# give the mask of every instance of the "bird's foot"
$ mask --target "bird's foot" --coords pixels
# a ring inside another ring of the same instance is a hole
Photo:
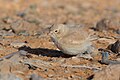
[[[84,54],[78,54],[76,57],[80,58],[78,57],[83,58],[91,60],[94,58],[89,54],[87,53],[82,53]]]

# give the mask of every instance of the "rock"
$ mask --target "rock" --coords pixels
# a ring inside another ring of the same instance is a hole
[[[20,55],[24,55],[26,52],[21,50],[21,51],[16,52],[12,53],[7,56],[3,57],[5,58],[0,58],[0,59],[4,59],[1,61],[0,62],[0,66],[1,64],[0,69],[0,80],[24,80],[22,76],[22,78],[16,75],[22,74],[20,73],[24,74],[23,73],[28,71],[29,70],[29,66],[21,63],[20,61],[23,59],[23,56]],[[25,60],[25,57],[24,58]]]
[[[97,22],[95,29],[95,30],[100,31],[113,30],[114,31],[115,29],[115,31],[119,29],[120,29],[120,25],[119,21],[120,23],[120,18],[117,16],[113,16],[115,17],[105,18],[104,18]]]
[[[19,77],[14,74],[10,73],[5,73],[7,74],[0,73],[0,80],[23,80],[23,79]]]
[[[22,47],[26,45],[26,43],[22,42],[14,42],[10,43],[10,46],[14,46],[12,47],[17,48]]]
[[[116,53],[120,53],[120,40],[119,39],[114,43],[109,45],[108,48],[109,49],[113,52]]]
[[[120,29],[117,29],[116,32],[118,34],[120,34]]]
[[[40,18],[36,17],[33,15],[28,15],[26,16],[25,16],[24,20],[30,23],[34,23],[34,24],[38,25],[43,22],[42,21]]]
[[[29,36],[29,33],[27,31],[23,30],[24,31],[20,31],[18,34],[18,35]]]
[[[16,34],[21,34],[21,32],[28,32],[26,33],[28,34],[25,33],[25,35],[27,35],[30,34],[28,35],[32,35],[37,31],[38,31],[42,28],[38,27],[39,26],[33,23],[29,23],[28,21],[22,20],[17,20],[11,24],[12,31],[13,30],[14,30]]]
[[[21,63],[20,64],[21,59],[22,61],[24,57],[24,60],[27,54],[27,52],[22,50],[20,50],[20,51],[12,53],[7,55],[2,58],[0,58],[0,66],[1,64],[0,68],[0,72],[7,73],[12,72],[16,71],[14,72],[21,71],[27,71],[28,70],[28,66]]]
[[[11,30],[7,31],[3,30],[0,30],[0,36],[5,37],[14,37],[15,35]]]
[[[30,80],[46,80],[40,76],[36,74],[32,74]]]
[[[101,20],[97,22],[95,30],[96,29],[98,31],[103,31],[108,29],[108,26],[109,20],[104,18],[105,19],[101,19]]]
[[[3,18],[3,22],[9,24],[13,22],[14,21],[13,18],[12,18],[8,16]]]
[[[76,57],[72,57],[71,60],[77,63],[78,62],[79,63],[80,62],[80,58]]]
[[[96,73],[95,74],[93,80],[119,80],[120,78],[120,64],[116,64],[118,65],[110,65],[106,68],[103,70]]]
[[[0,62],[0,66],[1,64],[0,68],[0,72],[3,73],[11,73],[12,72],[19,73],[19,71],[24,72],[24,71],[28,71],[29,69],[27,65],[21,64],[21,63],[17,61],[18,62],[13,62],[10,60],[4,60]],[[19,59],[19,61],[20,61],[20,60]]]

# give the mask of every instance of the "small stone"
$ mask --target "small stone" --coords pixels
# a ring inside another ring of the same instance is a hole
[[[95,73],[94,78],[91,80],[119,80],[120,76],[120,64],[116,64],[118,65],[110,65],[101,71]]]
[[[36,74],[32,74],[30,80],[46,80],[40,76]]]
[[[15,35],[11,30],[7,31],[3,30],[0,30],[0,36],[5,37],[5,38],[8,37],[14,37]]]
[[[49,74],[48,77],[53,77],[55,75]]]
[[[117,29],[116,32],[118,34],[120,34],[120,29]]]
[[[16,77],[18,76],[12,73],[5,73],[7,74],[0,73],[0,80],[24,80],[22,78],[18,77]]]
[[[112,52],[116,53],[120,53],[120,40],[117,40],[114,44],[110,44],[108,47],[108,50],[109,48]]]
[[[26,43],[22,42],[13,42],[9,45],[12,46],[15,48],[17,48],[22,47],[26,45]]]
[[[120,58],[115,59],[118,61],[120,61]]]
[[[78,62],[80,62],[80,58],[76,57],[72,57],[72,60],[77,63]]]
[[[17,13],[17,16],[22,17],[26,16],[26,13],[24,11],[22,12]]]
[[[18,34],[18,35],[29,36],[29,33],[27,31],[23,30],[24,31],[20,31]]]
[[[101,20],[97,22],[95,29],[95,30],[100,31],[104,31],[108,29],[108,26],[109,20],[104,18],[105,19],[101,19]]]
[[[13,22],[13,19],[7,16],[8,17],[3,18],[3,22],[9,24]]]

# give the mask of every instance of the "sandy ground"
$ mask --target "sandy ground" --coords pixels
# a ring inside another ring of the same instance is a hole
[[[97,50],[100,48],[105,49],[111,44],[117,41],[120,37],[120,1],[118,0],[84,0],[0,0],[0,56],[1,58],[7,55],[17,51],[23,50],[30,54],[26,57],[26,64],[22,57],[13,57],[16,61],[20,59],[21,60],[14,64],[13,59],[9,59],[1,61],[0,71],[1,71],[0,75],[11,73],[13,74],[12,77],[18,76],[16,77],[22,78],[19,80],[38,80],[36,79],[30,79],[31,75],[34,74],[38,77],[39,75],[39,80],[85,80],[87,79],[98,71],[108,66],[100,63],[101,57],[101,53]],[[72,57],[64,54],[58,50],[56,46],[54,45],[49,36],[48,33],[49,32],[48,27],[53,24],[61,24],[59,23],[66,24],[72,24],[70,25],[80,24],[85,26],[89,33],[99,37],[99,39],[92,41],[93,44],[95,48],[95,51],[93,55],[93,60],[89,60],[81,58]],[[109,58],[111,59],[117,59],[116,55],[111,55],[113,56]],[[102,22],[105,18],[106,22]],[[0,80],[6,80],[1,78],[0,76]],[[94,29],[98,29],[98,31],[96,30]],[[98,24],[97,26],[95,25]],[[100,26],[102,27],[97,27]],[[99,80],[99,76],[98,79]]]

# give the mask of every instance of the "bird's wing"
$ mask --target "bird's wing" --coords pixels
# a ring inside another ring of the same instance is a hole
[[[83,34],[82,30],[81,32],[74,31],[74,32],[69,33],[61,38],[59,41],[61,44],[68,45],[77,45],[81,44],[85,41],[86,41],[88,36],[87,36],[85,32]]]

